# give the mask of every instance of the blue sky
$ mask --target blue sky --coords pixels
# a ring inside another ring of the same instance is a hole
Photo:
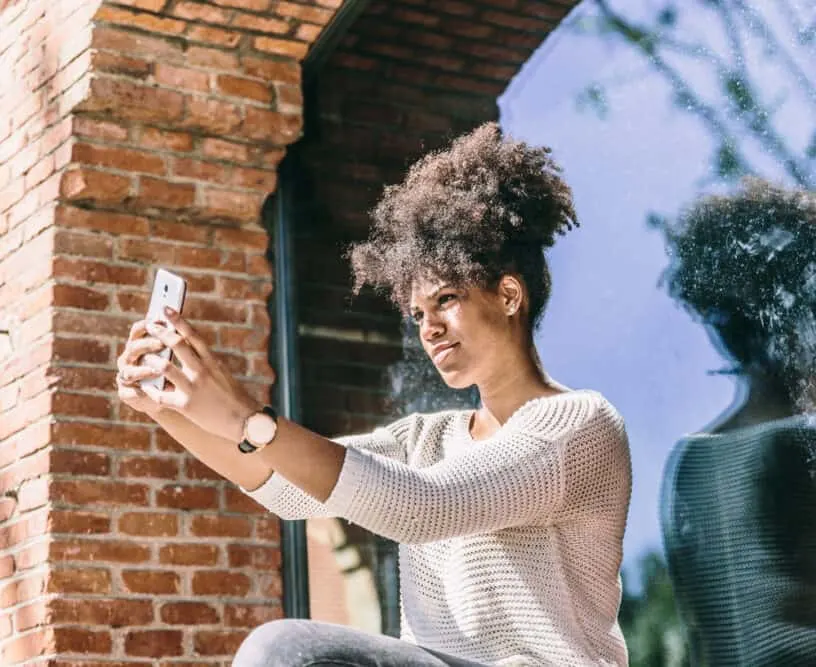
[[[667,85],[626,45],[583,35],[562,27],[536,52],[499,100],[503,128],[517,138],[551,146],[573,189],[582,226],[560,240],[549,255],[554,279],[554,296],[536,341],[546,367],[555,378],[573,387],[592,387],[604,392],[627,419],[634,469],[634,483],[630,520],[625,542],[625,565],[629,570],[645,550],[659,547],[658,498],[663,468],[674,443],[683,435],[702,429],[730,406],[736,389],[733,378],[708,373],[726,365],[701,327],[672,301],[657,281],[668,262],[661,235],[645,225],[649,211],[673,215],[702,192],[721,186],[717,183],[705,184],[713,143],[698,120],[672,105]],[[757,47],[746,51],[761,87],[780,101],[778,115],[783,132],[798,149],[805,146],[813,129],[812,112],[792,87],[784,87],[777,72]],[[582,88],[594,80],[612,80],[623,76],[631,81],[611,89],[609,113],[605,119],[577,108],[576,99]],[[683,37],[704,39],[724,51],[726,42],[704,11],[695,8],[682,14]],[[703,68],[688,64],[683,71],[706,92],[719,83]],[[748,144],[748,153],[766,176],[779,176],[774,159]],[[637,17],[659,3],[647,0],[620,0],[611,4]],[[813,72],[816,65],[812,51],[802,59]]]

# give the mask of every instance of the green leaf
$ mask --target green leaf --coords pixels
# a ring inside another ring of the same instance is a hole
[[[678,17],[676,8],[674,5],[670,5],[665,7],[659,12],[657,21],[659,25],[669,28],[673,28],[676,26]]]
[[[723,79],[725,91],[728,96],[734,103],[739,110],[744,112],[756,110],[756,101],[748,83],[739,73],[733,73]]]
[[[608,115],[610,109],[605,88],[597,82],[593,82],[583,89],[578,95],[576,99],[576,105],[579,111],[583,111],[588,110],[593,112],[601,119],[605,119]]]
[[[715,170],[723,179],[730,180],[736,179],[744,174],[744,170],[735,147],[728,142],[724,142],[719,148],[715,156]]]

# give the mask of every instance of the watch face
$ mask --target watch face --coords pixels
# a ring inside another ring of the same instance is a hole
[[[275,436],[277,426],[274,420],[269,416],[262,413],[258,413],[249,418],[246,425],[246,433],[247,439],[253,444],[257,446],[263,446],[269,443]]]

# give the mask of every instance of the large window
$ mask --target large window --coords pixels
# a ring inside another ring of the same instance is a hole
[[[502,127],[516,138],[551,147],[574,191],[581,226],[558,242],[549,255],[554,295],[535,339],[546,369],[568,387],[600,389],[627,418],[635,481],[625,543],[625,598],[621,616],[634,665],[733,664],[721,656],[746,651],[742,664],[793,664],[816,649],[814,607],[816,538],[812,531],[793,529],[797,521],[813,524],[816,447],[810,420],[816,364],[816,241],[812,194],[816,177],[816,11],[811,0],[586,0],[565,20],[521,70],[499,100]],[[336,620],[395,633],[396,578],[392,545],[360,536],[360,547],[350,551],[345,584],[360,593],[358,612],[347,603]],[[394,393],[404,399],[404,412],[467,405],[474,396],[449,394],[410,364],[396,369]],[[312,533],[341,559],[348,536],[327,524],[312,524]],[[754,598],[731,595],[730,606],[719,604],[728,591],[716,588],[722,581]],[[766,642],[760,647],[740,634],[749,625]],[[380,616],[353,617],[379,600]]]

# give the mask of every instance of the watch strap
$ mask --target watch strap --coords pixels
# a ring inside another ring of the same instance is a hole
[[[258,447],[252,444],[248,440],[244,439],[238,444],[238,449],[243,453],[251,453],[257,451]]]
[[[272,406],[268,405],[264,405],[261,410],[261,411],[269,416],[277,423],[278,418],[278,414],[276,410]]]

